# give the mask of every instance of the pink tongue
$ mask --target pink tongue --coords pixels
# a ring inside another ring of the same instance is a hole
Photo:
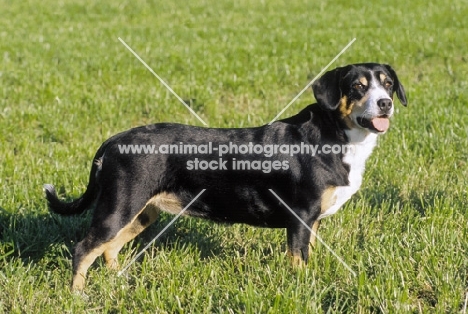
[[[380,132],[385,132],[389,127],[389,119],[387,118],[375,118],[371,120],[371,122],[374,128]]]

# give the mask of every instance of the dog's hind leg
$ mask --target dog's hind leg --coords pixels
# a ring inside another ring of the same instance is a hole
[[[77,244],[74,251],[73,260],[73,270],[72,289],[73,291],[80,290],[84,289],[86,277],[88,269],[95,260],[98,257],[103,254],[106,249],[106,242],[102,240],[107,238],[100,234],[103,231],[96,227],[92,226],[89,232],[85,238]]]
[[[164,211],[169,213],[176,214],[182,210],[182,206],[180,200],[173,194],[162,192],[149,199],[143,208],[130,223],[121,229],[117,234],[109,243],[104,253],[104,257],[108,268],[113,269],[118,269],[119,266],[117,256],[123,245],[131,240],[143,231],[147,227],[150,225],[158,218],[160,211]]]
[[[106,262],[106,266],[110,269],[115,269],[115,270],[119,268],[118,258],[118,254],[121,249],[125,244],[133,239],[158,218],[160,211],[160,209],[152,204],[147,204],[137,216],[126,226],[120,230],[117,234],[109,243],[104,253],[104,257]]]
[[[96,258],[103,254],[105,258],[107,266],[115,269],[118,265],[117,260],[117,255],[124,244],[131,240],[145,229],[149,225],[157,219],[159,212],[158,208],[152,204],[148,203],[145,205],[144,197],[135,193],[129,195],[124,191],[117,192],[109,187],[102,193],[98,200],[89,232],[83,240],[77,244],[73,258],[73,275],[72,290],[81,290],[84,288],[87,271]]]

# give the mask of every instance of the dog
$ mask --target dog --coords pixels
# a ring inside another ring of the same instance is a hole
[[[405,90],[391,66],[377,63],[363,63],[344,66],[327,72],[311,86],[317,103],[308,106],[297,114],[264,126],[248,128],[205,128],[172,123],[161,123],[134,128],[116,135],[105,141],[95,154],[86,191],[80,198],[69,202],[60,201],[53,185],[45,184],[44,191],[51,211],[63,215],[76,215],[94,206],[94,211],[90,228],[85,238],[74,249],[72,290],[84,289],[87,271],[96,258],[103,254],[107,266],[112,269],[118,269],[118,254],[122,247],[155,221],[161,211],[178,214],[204,189],[203,193],[182,213],[187,216],[198,217],[229,224],[242,223],[260,227],[285,228],[287,236],[287,250],[294,262],[306,263],[309,255],[309,245],[314,243],[320,220],[335,213],[360,188],[366,161],[376,144],[378,136],[386,132],[394,110],[393,97],[395,93],[402,104],[407,105]],[[155,151],[131,151],[127,148],[147,147],[151,144],[159,149]],[[354,147],[347,151],[336,149],[330,154],[324,148]],[[316,148],[315,153],[304,151],[306,147]],[[190,149],[188,153],[184,150],[186,144]]]

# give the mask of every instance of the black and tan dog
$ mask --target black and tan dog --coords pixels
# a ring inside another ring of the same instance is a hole
[[[122,247],[157,219],[160,211],[177,214],[203,189],[207,189],[183,214],[225,223],[244,223],[259,227],[286,228],[288,252],[296,260],[308,261],[309,243],[315,241],[310,229],[317,230],[320,219],[336,212],[360,187],[366,160],[376,144],[377,136],[386,132],[389,127],[389,118],[394,114],[393,94],[396,93],[401,103],[406,105],[405,91],[393,69],[389,65],[366,63],[345,66],[328,72],[312,85],[317,104],[310,105],[294,116],[261,127],[232,129],[205,128],[169,123],[162,123],[135,128],[116,135],[104,142],[95,155],[86,192],[80,198],[68,203],[59,200],[52,185],[45,185],[46,195],[51,211],[64,215],[78,214],[95,205],[94,213],[89,233],[74,249],[72,289],[80,289],[84,287],[87,270],[97,257],[103,254],[107,265],[112,268],[118,267],[117,256]],[[200,146],[208,144],[212,147],[238,147],[242,145],[259,148],[268,146],[280,149],[271,154],[258,154],[250,150],[241,155],[238,151],[225,152],[221,161],[219,152],[213,149],[201,155],[187,154],[180,151],[176,153],[125,151],[121,147],[138,147],[152,145],[159,147],[190,145]],[[318,148],[315,152],[292,154],[281,150],[283,145]],[[275,165],[266,172],[254,167],[237,169],[235,163],[239,159],[259,165]],[[271,188],[310,228],[306,227],[271,193]],[[352,146],[351,150],[325,153],[321,148]],[[205,168],[196,166],[195,157],[205,162]]]

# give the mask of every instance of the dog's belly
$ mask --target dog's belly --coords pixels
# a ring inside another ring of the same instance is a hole
[[[263,201],[256,201],[255,203],[229,200],[226,201],[208,202],[203,205],[205,206],[197,206],[196,204],[187,210],[187,215],[189,216],[203,218],[216,222],[229,224],[242,223],[258,227],[277,228],[285,228],[288,220],[287,214],[285,211],[278,207],[267,206]]]
[[[232,224],[241,223],[259,227],[278,228],[282,228],[286,227],[287,215],[283,208],[270,203],[265,199],[257,195],[247,194],[233,198],[232,195],[216,193],[208,190],[200,197],[201,201],[196,201],[187,208],[187,204],[191,201],[176,193],[170,193],[162,192],[157,194],[147,201],[145,208],[151,206],[161,211],[175,215],[180,213],[184,210],[182,215],[206,219],[220,223]],[[145,220],[144,214],[140,219]]]

